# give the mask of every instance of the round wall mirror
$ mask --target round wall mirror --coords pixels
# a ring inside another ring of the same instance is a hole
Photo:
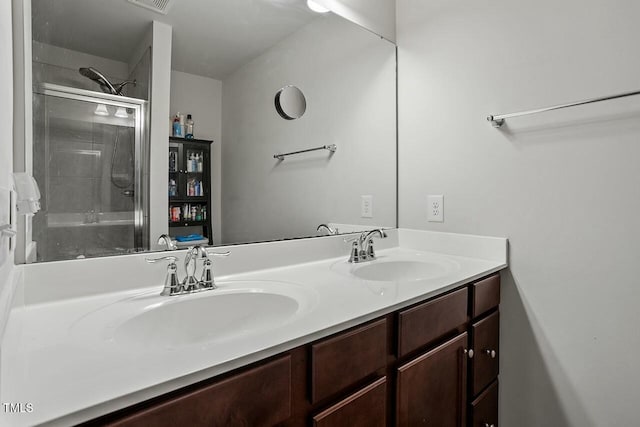
[[[293,120],[302,117],[306,110],[306,100],[304,95],[298,87],[291,85],[287,85],[278,91],[275,97],[275,106],[277,111],[281,117],[287,120]]]

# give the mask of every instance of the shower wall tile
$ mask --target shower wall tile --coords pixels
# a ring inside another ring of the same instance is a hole
[[[101,162],[102,152],[97,150],[93,150],[89,147],[77,147],[78,143],[67,143],[66,145],[58,144],[56,148],[51,151],[50,156],[50,177],[74,177],[97,178],[101,175]]]
[[[96,203],[94,199],[94,194],[98,194],[97,190],[98,180],[91,178],[86,178],[68,177],[62,178],[52,177],[50,181],[49,210],[50,213],[78,213],[87,212],[95,209]]]

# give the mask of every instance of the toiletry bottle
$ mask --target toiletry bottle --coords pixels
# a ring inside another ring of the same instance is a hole
[[[203,172],[203,155],[201,155],[198,160],[197,167],[197,171],[199,172]]]
[[[183,137],[184,135],[182,131],[182,127],[180,123],[179,113],[177,113],[174,119],[173,124],[173,136],[176,137]]]
[[[178,113],[180,126],[181,128],[181,136],[184,137],[185,137],[185,127],[186,129],[185,122],[185,116],[182,114]]]
[[[186,125],[185,138],[192,139],[194,138],[194,122],[191,114],[188,114],[187,117],[186,121]]]
[[[198,172],[198,165],[197,167],[198,161],[198,154],[194,154],[192,160],[192,172]]]

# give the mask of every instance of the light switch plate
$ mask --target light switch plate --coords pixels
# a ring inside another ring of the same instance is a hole
[[[429,195],[427,198],[427,220],[430,222],[444,222],[444,210],[443,195]]]
[[[361,217],[364,218],[373,218],[373,196],[369,195],[362,195],[361,198]]]

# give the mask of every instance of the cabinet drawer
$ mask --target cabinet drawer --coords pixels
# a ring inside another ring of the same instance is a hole
[[[442,337],[446,334],[455,330],[465,324],[468,320],[467,310],[468,306],[468,291],[466,287],[457,291],[409,309],[399,313],[398,356],[401,357]]]
[[[217,383],[161,403],[107,425],[120,427],[129,426],[161,427],[184,426],[216,426],[227,427],[236,426],[269,427],[287,420],[291,413],[291,356],[286,356],[231,377]]]
[[[498,427],[498,381],[496,381],[471,403],[471,413],[472,427]]]
[[[311,398],[313,403],[317,402],[338,392],[386,366],[387,356],[387,326],[386,319],[381,319],[356,329],[322,341],[311,346]]]
[[[313,427],[384,427],[386,423],[386,378],[381,378],[373,383],[327,409],[313,417]]]
[[[486,318],[472,325],[472,331],[473,347],[475,354],[471,362],[473,377],[473,394],[476,395],[497,377],[499,372],[499,312],[495,312]]]
[[[500,278],[499,274],[497,274],[480,281],[472,285],[472,311],[471,316],[474,318],[498,306],[500,301]]]

